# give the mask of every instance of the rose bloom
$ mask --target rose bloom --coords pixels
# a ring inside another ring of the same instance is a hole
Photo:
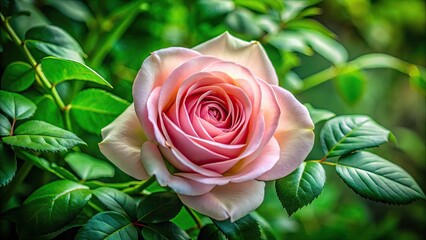
[[[199,45],[192,49],[173,47],[155,51],[144,61],[133,84],[133,93],[134,103],[109,125],[102,130],[103,141],[99,145],[102,152],[110,161],[127,174],[137,179],[144,180],[154,175],[161,186],[168,186],[176,193],[184,204],[214,219],[235,221],[257,208],[263,202],[265,181],[279,179],[289,174],[301,164],[311,150],[314,141],[313,124],[306,108],[289,92],[279,87],[276,73],[260,42],[247,42],[234,37],[227,32],[217,37]]]

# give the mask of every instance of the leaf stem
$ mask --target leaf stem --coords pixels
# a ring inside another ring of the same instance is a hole
[[[140,193],[148,187],[153,183],[156,181],[155,176],[153,175],[148,179],[144,181],[143,181],[138,185],[121,190],[125,193],[130,194],[136,194]]]
[[[203,225],[203,224],[201,220],[192,209],[185,205],[184,206],[184,207],[193,219],[194,220],[196,224],[198,229],[201,229]]]
[[[324,158],[324,160],[322,159],[320,160],[309,160],[306,162],[317,162],[324,165],[334,166],[338,165],[336,163],[332,162],[326,162]]]
[[[0,208],[2,211],[6,208],[8,203],[13,195],[17,187],[21,185],[24,180],[31,170],[33,165],[30,161],[25,161],[24,163],[18,171],[16,175],[12,181],[7,187],[2,195],[0,206]]]

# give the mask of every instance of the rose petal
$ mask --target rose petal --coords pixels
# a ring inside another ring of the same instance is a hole
[[[308,111],[306,107],[299,102],[290,92],[280,87],[276,86],[272,86],[275,92],[276,98],[278,102],[281,113],[280,120],[276,131],[277,133],[295,129],[309,129],[314,130],[314,125]]]
[[[194,49],[205,55],[209,55],[214,56],[226,61],[231,61],[239,64],[249,69],[258,77],[273,85],[278,85],[278,79],[274,68],[269,58],[260,43],[256,41],[248,42],[238,39],[226,32],[219,36],[197,46]]]
[[[314,134],[312,130],[308,129],[300,129],[296,130],[292,130],[276,134],[275,137],[277,139],[280,146],[280,159],[273,168],[261,176],[256,179],[266,181],[278,179],[283,177],[289,174],[295,170],[304,160],[311,150],[313,146],[314,140]]]
[[[232,183],[222,186],[217,186],[207,193],[200,196],[187,196],[178,194],[179,197],[184,204],[203,214],[218,220],[225,220],[229,218],[233,222],[244,216],[259,207],[263,200],[264,196],[264,182],[255,181],[255,180],[253,181],[248,181],[240,183]]]
[[[148,120],[148,116],[146,103],[153,89],[158,86],[161,86],[171,73],[175,69],[184,62],[192,58],[200,56],[200,53],[189,49],[184,48],[172,47],[153,52],[143,63],[137,75],[133,85],[133,96],[135,104],[136,113],[146,134],[149,139],[154,139],[153,125]]]
[[[158,183],[164,187],[168,186],[173,189],[177,193],[186,195],[195,196],[207,193],[213,189],[214,185],[202,184],[194,181],[170,174],[166,166],[162,156],[158,148],[154,143],[148,141],[143,144],[141,152],[140,158],[146,170],[149,175],[155,175]]]
[[[102,134],[103,140],[99,145],[101,152],[115,165],[124,172],[133,177],[140,180],[146,179],[149,177],[140,161],[140,152],[142,145],[146,140],[146,138],[134,110],[134,105],[132,104],[117,118],[109,125],[102,129]]]

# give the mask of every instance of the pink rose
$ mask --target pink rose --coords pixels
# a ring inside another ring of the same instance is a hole
[[[313,124],[306,108],[289,92],[279,87],[275,71],[262,46],[257,42],[246,42],[225,33],[192,49],[173,47],[154,52],[144,61],[133,85],[134,103],[113,122],[102,130],[103,141],[100,145],[101,152],[119,168],[131,176],[142,180],[154,175],[161,186],[168,186],[176,192],[184,204],[206,215],[218,220],[230,219],[235,221],[258,207],[263,202],[265,181],[282,178],[297,168],[303,161],[312,148],[314,139]]]

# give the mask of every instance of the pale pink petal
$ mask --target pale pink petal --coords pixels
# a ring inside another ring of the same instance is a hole
[[[265,181],[278,179],[283,177],[289,174],[297,168],[305,159],[311,150],[313,146],[314,140],[314,132],[310,129],[296,129],[276,134],[275,137],[277,139],[280,146],[280,158],[276,165],[270,170],[261,176],[256,179]]]
[[[141,180],[146,179],[149,177],[140,161],[140,153],[142,145],[146,140],[146,138],[134,110],[134,105],[132,104],[118,117],[109,125],[102,129],[102,136],[103,140],[99,145],[101,152],[115,165],[122,171],[135,178]]]
[[[164,82],[177,67],[188,60],[202,55],[199,52],[189,49],[184,48],[172,47],[153,52],[143,63],[133,84],[133,96],[135,104],[136,113],[146,134],[149,139],[154,139],[153,125],[148,120],[148,116],[146,103],[152,91],[155,87],[163,85]]]
[[[240,183],[232,183],[222,186],[217,186],[207,193],[200,196],[189,196],[178,194],[179,197],[184,204],[207,216],[217,220],[225,220],[229,218],[233,222],[239,219],[259,207],[263,200],[264,196],[264,182],[261,182],[253,180]]]
[[[171,175],[166,166],[163,158],[158,148],[154,143],[148,141],[143,144],[141,152],[140,158],[146,170],[149,175],[155,175],[158,183],[165,188],[167,186],[173,189],[176,193],[191,196],[195,196],[207,193],[213,189],[214,185],[210,185],[204,184],[177,176]]]
[[[314,130],[314,125],[308,111],[306,107],[299,102],[290,92],[282,88],[277,86],[273,86],[278,103],[281,110],[281,114],[279,123],[277,129],[276,133],[284,132],[289,130],[298,129],[309,129]]]
[[[254,75],[273,85],[278,85],[278,79],[274,68],[269,58],[260,43],[256,41],[248,42],[238,39],[226,32],[219,36],[197,46],[193,48],[204,55],[214,56],[226,61],[231,61],[241,65],[251,70]]]

